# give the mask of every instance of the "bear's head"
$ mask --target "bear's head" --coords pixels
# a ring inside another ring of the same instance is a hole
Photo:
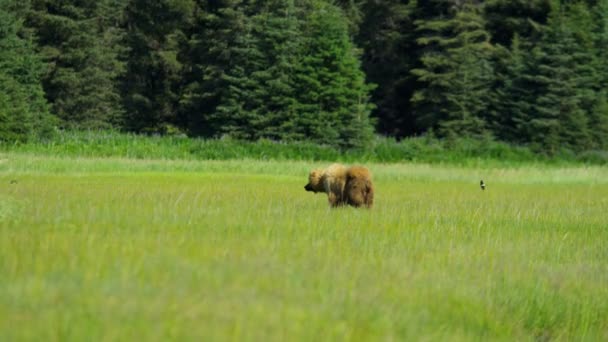
[[[304,187],[306,191],[311,191],[315,193],[318,192],[324,192],[324,188],[321,180],[323,171],[318,169],[310,172],[309,177],[309,182]]]

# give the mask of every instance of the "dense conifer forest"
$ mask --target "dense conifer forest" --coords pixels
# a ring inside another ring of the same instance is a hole
[[[381,0],[0,0],[0,140],[12,142],[48,137],[58,130],[114,130],[137,133],[248,140],[306,141],[346,149],[366,148],[376,134],[399,138],[424,135],[447,139],[463,137],[495,140],[525,146],[548,155],[565,148],[574,152],[608,149],[608,0]]]

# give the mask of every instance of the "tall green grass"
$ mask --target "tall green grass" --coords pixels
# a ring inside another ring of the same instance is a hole
[[[440,164],[471,165],[490,164],[502,166],[536,163],[564,165],[582,163],[600,165],[608,163],[608,151],[589,151],[575,154],[564,150],[552,157],[534,153],[528,147],[514,146],[488,139],[482,140],[463,139],[447,140],[440,140],[428,137],[410,138],[398,141],[391,138],[377,137],[375,141],[364,150],[341,151],[332,147],[319,145],[307,142],[281,142],[266,140],[250,142],[227,139],[202,140],[179,136],[147,136],[107,131],[61,131],[51,140],[32,141],[28,143],[0,143],[0,151],[75,157],[116,157],[144,159],[197,160],[237,160],[241,159],[321,161],[368,162],[384,163],[417,162]]]
[[[373,210],[329,209],[324,195],[307,193],[303,188],[308,170],[325,164],[308,161],[177,161],[48,157],[9,153],[0,156],[0,340],[118,340],[282,340],[605,340],[608,336],[608,232],[604,215],[608,204],[608,169],[602,167],[534,168],[480,168],[418,164],[367,164],[374,174],[377,201]],[[481,176],[489,186],[484,192],[478,187]]]

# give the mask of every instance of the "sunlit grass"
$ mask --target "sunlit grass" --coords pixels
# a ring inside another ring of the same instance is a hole
[[[369,164],[378,190],[373,210],[328,209],[325,196],[304,192],[307,170],[320,165],[308,162],[218,161],[163,161],[112,159],[70,159],[4,154],[0,163],[0,340],[360,340],[378,339],[399,340],[604,340],[608,338],[608,236],[606,221],[608,202],[608,170],[602,167],[478,169],[418,164]],[[480,177],[489,185],[485,192],[478,187]]]

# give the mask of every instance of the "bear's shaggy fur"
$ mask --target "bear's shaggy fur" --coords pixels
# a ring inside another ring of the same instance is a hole
[[[344,198],[347,204],[356,207],[364,206],[370,209],[373,205],[374,193],[374,189],[370,172],[367,168],[359,166],[353,166],[347,170],[347,178],[344,193]]]
[[[304,187],[306,191],[311,191],[315,193],[319,192],[323,192],[327,194],[329,203],[331,207],[336,207],[344,204],[343,194],[346,183],[346,168],[341,164],[333,164],[325,169],[317,169],[310,172],[309,177],[309,182]]]
[[[368,169],[358,166],[347,168],[343,165],[339,164],[333,164],[325,169],[317,169],[310,172],[309,177],[309,182],[304,187],[306,191],[311,191],[315,193],[322,192],[327,194],[329,203],[331,207],[335,207],[348,204],[357,207],[364,206],[371,208],[373,201],[373,185],[371,179],[371,174]]]

